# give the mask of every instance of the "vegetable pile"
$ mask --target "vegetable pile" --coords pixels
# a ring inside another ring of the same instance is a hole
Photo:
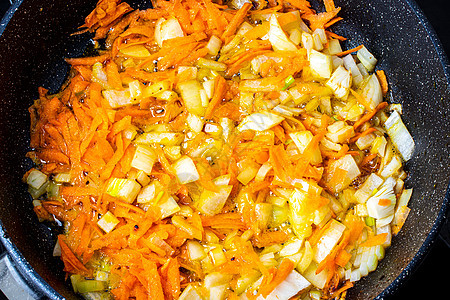
[[[401,229],[409,212],[408,204],[412,191],[403,187],[406,175],[402,164],[413,155],[414,141],[401,120],[402,106],[382,101],[389,90],[385,72],[375,69],[377,60],[363,45],[343,51],[340,42],[347,39],[329,31],[329,27],[341,19],[332,0],[324,0],[325,11],[317,13],[306,0],[264,1],[233,0],[227,4],[205,0],[155,0],[153,9],[135,10],[121,0],[101,0],[85,20],[84,29],[93,33],[98,55],[65,60],[72,66],[69,78],[58,94],[52,95],[40,87],[39,98],[31,108],[31,151],[28,155],[37,165],[23,176],[33,198],[34,210],[41,221],[61,221],[65,232],[58,237],[53,255],[60,256],[75,291],[91,299],[343,299],[355,282],[375,269],[394,235]]]

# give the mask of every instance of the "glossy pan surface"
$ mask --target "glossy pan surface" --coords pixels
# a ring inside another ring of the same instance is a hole
[[[378,67],[386,71],[391,88],[389,94],[393,102],[402,104],[406,123],[416,143],[415,155],[405,166],[410,175],[406,185],[415,189],[410,205],[412,210],[402,231],[394,240],[376,271],[359,282],[348,295],[348,299],[384,298],[392,294],[425,255],[433,241],[448,209],[448,200],[445,196],[449,182],[450,126],[448,120],[450,113],[450,93],[448,85],[448,62],[432,29],[414,3],[406,0],[379,0],[375,1],[335,0],[336,5],[342,7],[341,16],[345,19],[334,27],[335,32],[350,38],[342,45],[349,48],[364,43],[379,60]],[[69,284],[65,282],[62,263],[51,255],[56,236],[45,224],[39,224],[32,209],[31,201],[21,180],[22,175],[32,164],[25,158],[29,141],[29,119],[27,110],[37,96],[37,87],[43,86],[55,92],[65,79],[68,69],[62,58],[82,56],[89,42],[89,35],[69,37],[83,22],[83,18],[91,11],[95,4],[82,0],[62,1],[56,0],[44,1],[18,1],[9,12],[0,26],[0,78],[0,140],[2,147],[0,154],[0,238],[27,281],[46,297],[53,299],[78,299]],[[140,6],[144,8],[151,2],[147,1]]]

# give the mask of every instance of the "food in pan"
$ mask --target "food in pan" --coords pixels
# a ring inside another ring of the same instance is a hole
[[[126,3],[115,0],[101,0],[85,20],[84,28],[92,33],[96,55],[66,60],[71,66],[69,78],[57,94],[51,95],[43,87],[31,109],[31,152],[27,155],[37,164],[25,176],[38,219],[63,223],[64,232],[57,237],[54,255],[60,256],[75,291],[90,299],[318,299],[342,299],[355,282],[375,269],[393,235],[397,234],[406,220],[412,189],[405,189],[403,163],[412,157],[415,143],[401,119],[402,106],[384,102],[389,89],[384,70],[375,70],[377,59],[362,45],[343,51],[340,42],[347,39],[330,31],[330,26],[341,20],[333,0],[324,0],[324,12],[316,12],[305,0],[220,2],[188,0],[153,1],[154,9],[134,10]]]

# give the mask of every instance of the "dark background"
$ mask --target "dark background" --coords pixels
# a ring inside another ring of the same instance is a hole
[[[450,245],[445,241],[450,241],[449,224],[445,224],[445,228],[436,240],[431,250],[421,264],[408,280],[391,299],[449,299],[448,286],[450,283],[450,277],[449,273],[450,267]],[[421,8],[435,30],[448,56],[450,56],[450,16],[448,12],[450,7],[450,0],[415,0]],[[8,0],[0,0],[0,16],[3,16],[10,4]],[[0,299],[4,299],[4,296],[0,293]]]

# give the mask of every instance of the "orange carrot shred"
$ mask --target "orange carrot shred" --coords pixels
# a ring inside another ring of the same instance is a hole
[[[65,271],[68,272],[74,272],[74,271],[82,273],[82,274],[86,274],[88,271],[87,269],[72,252],[65,242],[65,236],[63,235],[59,235],[58,237],[58,241],[60,245],[62,254],[60,258],[64,261],[65,267]]]
[[[377,131],[377,129],[372,127],[365,130],[365,131],[353,137],[349,140],[350,143],[354,143],[355,142],[360,138],[365,136],[373,132]]]
[[[252,4],[248,2],[247,2],[240,8],[234,16],[230,23],[225,30],[222,35],[222,40],[234,34],[238,27],[242,22],[247,13],[252,6]]]
[[[228,86],[226,80],[221,76],[217,76],[215,80],[214,89],[214,94],[206,110],[205,115],[205,119],[210,119],[216,106],[222,101]]]
[[[295,266],[293,262],[290,259],[286,258],[281,261],[281,263],[275,272],[275,275],[269,281],[269,278],[265,276],[263,279],[263,284],[262,282],[261,287],[259,290],[259,295],[260,293],[263,297],[267,297],[279,284],[285,280],[287,276],[291,273]]]
[[[378,201],[378,205],[383,206],[387,206],[391,205],[391,200],[389,199],[381,199]]]
[[[381,102],[376,107],[357,90],[350,89],[351,96],[367,110],[353,125],[354,135],[343,142],[333,139],[332,126],[353,123],[342,114],[328,115],[331,91],[324,78],[315,78],[305,48],[300,46],[291,51],[274,50],[271,26],[265,15],[276,13],[279,24],[294,42],[298,33],[291,30],[301,24],[302,30],[323,30],[328,38],[323,43],[326,50],[331,39],[347,40],[328,29],[342,19],[334,0],[322,0],[326,11],[316,12],[307,0],[270,0],[258,9],[248,0],[238,9],[232,9],[224,0],[153,0],[151,10],[134,10],[122,0],[100,0],[77,33],[92,32],[95,40],[104,40],[105,45],[96,55],[65,59],[71,68],[69,79],[60,91],[51,95],[46,88],[38,88],[39,96],[30,109],[31,125],[30,151],[27,156],[39,164],[22,177],[26,183],[39,171],[46,175],[46,193],[38,198],[34,211],[41,220],[57,219],[66,223],[67,231],[57,237],[66,276],[77,274],[91,279],[102,262],[110,265],[110,296],[119,300],[178,299],[189,286],[203,295],[206,279],[213,270],[230,278],[226,298],[237,299],[236,280],[241,276],[258,272],[263,276],[257,293],[248,288],[245,292],[249,299],[268,296],[283,283],[295,268],[295,261],[275,253],[276,265],[268,269],[261,258],[263,248],[282,245],[301,233],[315,251],[323,236],[337,219],[345,228],[335,247],[317,264],[316,273],[324,276],[323,298],[343,297],[354,284],[340,277],[341,269],[348,265],[356,248],[380,245],[386,241],[387,233],[375,235],[369,230],[369,238],[363,241],[366,226],[363,217],[354,215],[353,209],[343,207],[345,219],[337,218],[335,195],[352,204],[356,187],[347,182],[352,172],[338,162],[352,155],[364,176],[380,159],[379,154],[364,153],[353,144],[378,130],[367,123],[388,104]],[[405,206],[397,208],[391,225],[394,236],[402,228],[410,209]],[[191,257],[195,247],[215,245],[207,255],[212,268],[205,265],[206,260]],[[243,120],[270,126],[262,130],[240,130]],[[385,96],[389,88],[385,72],[381,70],[375,72]],[[298,229],[285,213],[294,207],[298,212]],[[312,99],[320,100],[321,106],[312,111],[302,104]],[[184,91],[183,84],[191,80],[202,89]],[[200,57],[214,60],[217,68],[202,66]],[[329,150],[325,138],[341,145],[339,151]],[[262,112],[274,120],[273,124],[255,118]],[[335,54],[341,56],[352,54],[364,46],[360,46]],[[379,199],[377,204],[386,207],[393,205],[390,199]],[[325,221],[317,220],[317,212],[328,212]],[[296,138],[295,133],[308,133],[308,139]],[[195,115],[188,104],[201,108]],[[115,185],[120,182],[126,186],[118,192]],[[219,205],[212,215],[202,214]],[[171,24],[173,31],[166,33],[166,24]],[[138,146],[145,142],[151,150]],[[184,156],[186,165],[179,163]]]

